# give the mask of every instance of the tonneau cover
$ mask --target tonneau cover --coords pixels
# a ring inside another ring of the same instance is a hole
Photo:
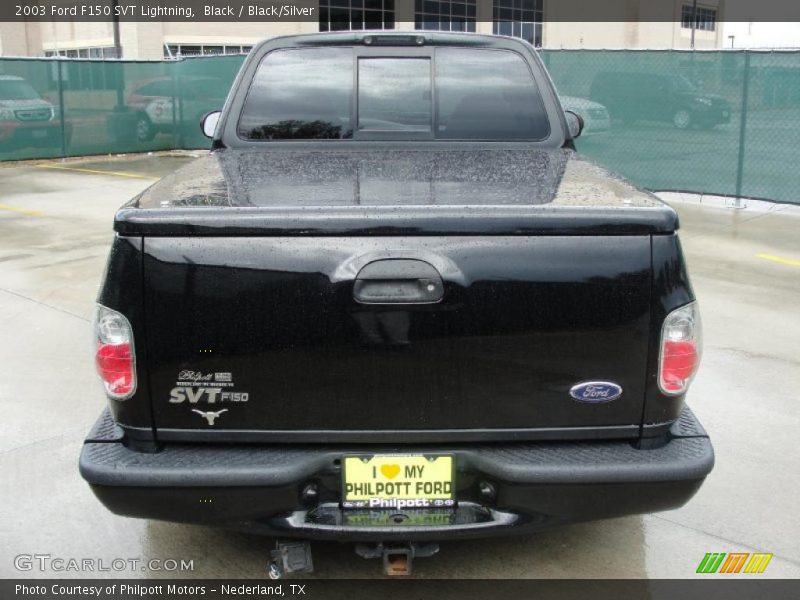
[[[117,212],[114,229],[122,235],[170,236],[195,235],[225,236],[422,235],[604,235],[673,233],[677,227],[677,214],[650,193],[641,190],[567,149],[363,149],[349,150],[292,149],[224,150],[209,153],[153,185]]]

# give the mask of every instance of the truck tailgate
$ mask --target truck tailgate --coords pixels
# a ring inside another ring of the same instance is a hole
[[[644,400],[647,367],[651,273],[650,235],[430,236],[150,237],[143,239],[148,374],[156,428],[161,439],[203,439],[315,441],[398,441],[618,437],[638,436]],[[593,381],[613,382],[622,388],[621,397],[609,402],[580,402],[569,395],[573,385]],[[376,287],[378,296],[359,296],[359,280],[369,280],[377,266],[413,265],[408,274],[386,272],[388,287]],[[379,297],[396,282],[397,298]],[[426,296],[429,281],[437,289]]]

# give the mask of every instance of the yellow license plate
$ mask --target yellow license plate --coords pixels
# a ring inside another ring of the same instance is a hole
[[[373,455],[369,456],[345,456],[343,463],[343,497],[342,506],[346,508],[397,509],[412,508],[450,507],[454,505],[453,457],[449,455]]]

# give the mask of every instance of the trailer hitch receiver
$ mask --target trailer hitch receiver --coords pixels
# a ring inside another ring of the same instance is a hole
[[[382,558],[383,570],[386,575],[393,576],[406,576],[411,574],[412,570],[413,559],[434,556],[439,550],[439,545],[435,543],[418,543],[390,544],[378,543],[376,544],[357,544],[355,550],[358,555],[364,558]]]

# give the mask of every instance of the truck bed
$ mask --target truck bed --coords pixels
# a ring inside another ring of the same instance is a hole
[[[435,235],[574,235],[597,234],[642,235],[674,232],[677,227],[677,214],[653,195],[640,190],[568,149],[498,149],[476,148],[394,150],[378,148],[374,150],[305,150],[289,149],[227,150],[206,155],[163,179],[118,211],[114,229],[122,235],[172,236],[238,236]]]

